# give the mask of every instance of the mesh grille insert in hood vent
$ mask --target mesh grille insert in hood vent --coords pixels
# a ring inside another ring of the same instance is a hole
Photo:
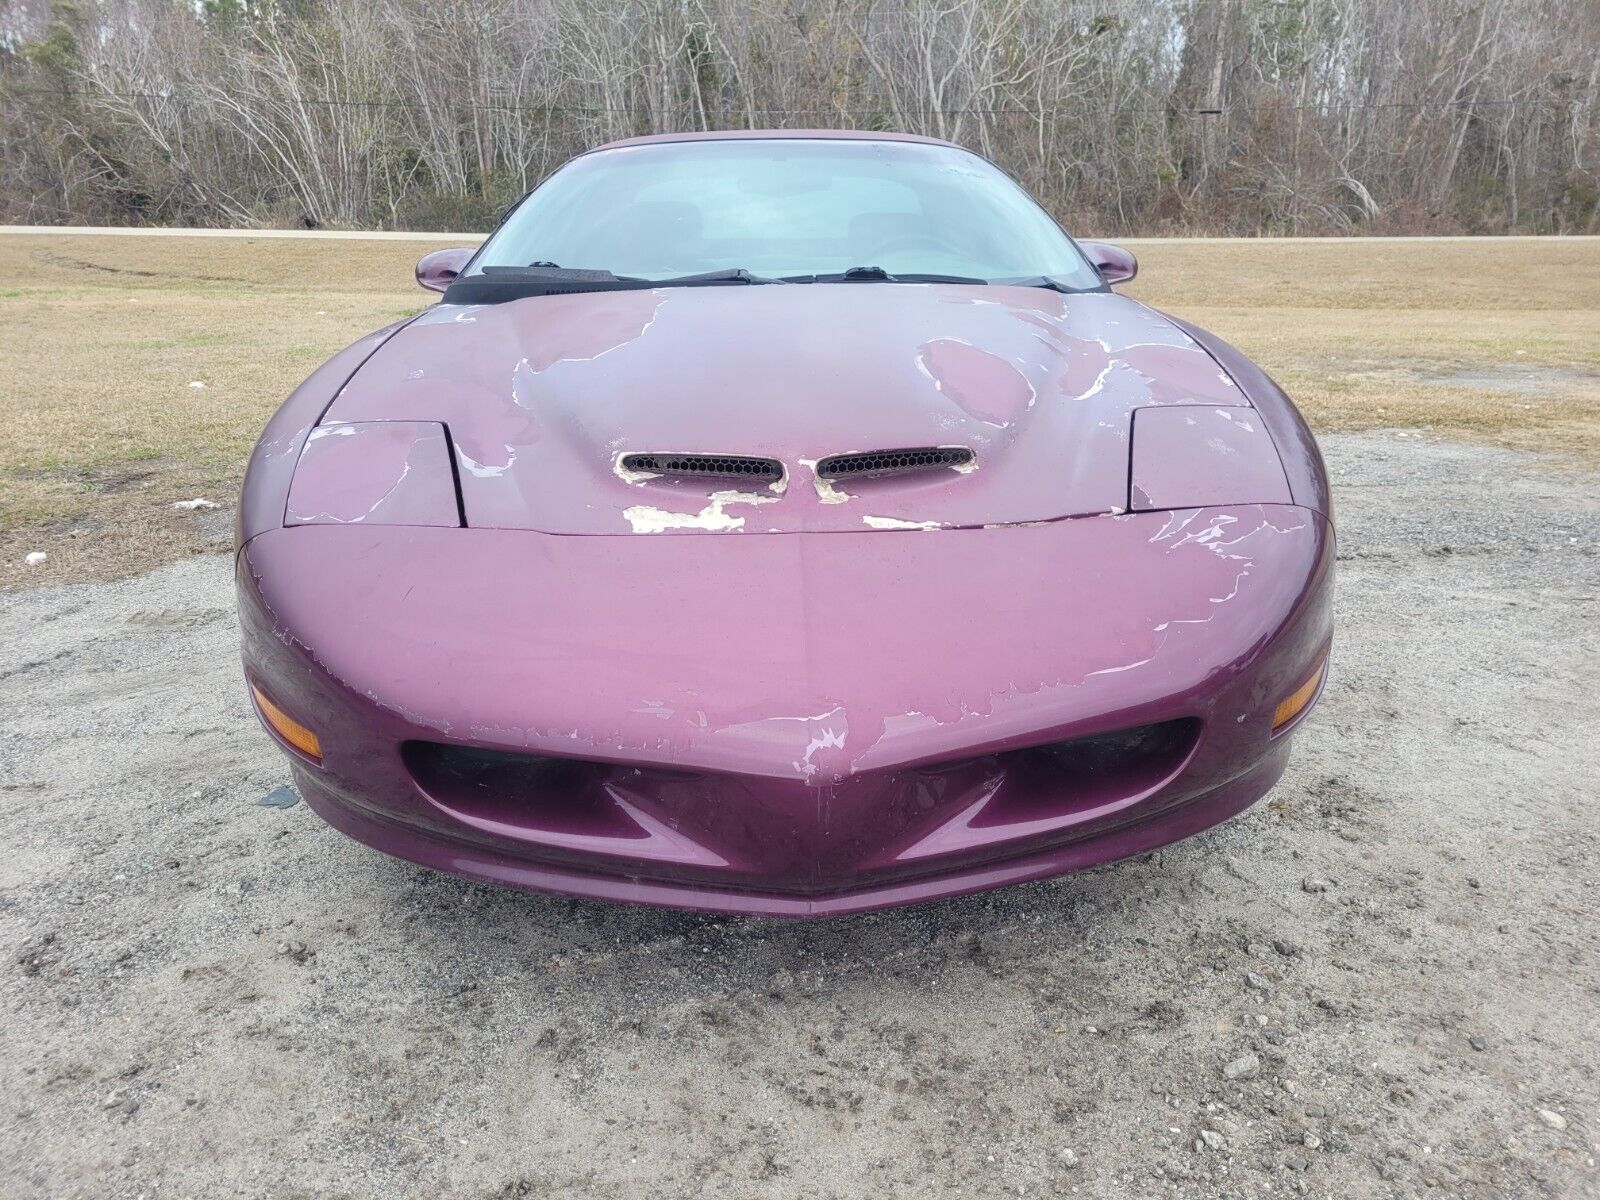
[[[972,463],[974,456],[972,450],[962,447],[929,447],[923,448],[889,450],[833,455],[820,460],[817,466],[817,476],[833,479],[869,477],[912,472],[943,467],[960,467]]]
[[[775,482],[783,477],[783,465],[776,459],[757,457],[650,453],[636,453],[622,455],[621,465],[625,470],[662,475],[750,480],[765,482]]]

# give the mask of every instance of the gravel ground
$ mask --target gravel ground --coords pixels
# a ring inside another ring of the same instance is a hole
[[[6,1196],[1232,1196],[1600,1196],[1600,968],[1595,841],[1599,480],[1509,452],[1388,433],[1328,438],[1341,533],[1340,622],[1332,681],[1275,793],[1231,824],[1163,852],[1056,881],[879,915],[799,925],[559,901],[472,885],[389,860],[331,832],[305,808],[257,804],[288,772],[249,714],[239,679],[228,559],[197,557],[137,579],[0,595],[0,862],[3,1028],[0,1189]]]

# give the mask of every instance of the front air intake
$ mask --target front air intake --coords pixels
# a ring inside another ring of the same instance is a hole
[[[783,466],[778,460],[761,457],[725,456],[652,453],[632,453],[621,456],[620,465],[626,471],[666,476],[745,480],[766,483],[776,482],[783,477]]]
[[[819,477],[830,479],[865,478],[908,473],[940,468],[961,468],[973,463],[974,453],[965,447],[929,447],[923,448],[876,451],[833,455],[819,460],[816,473]]]

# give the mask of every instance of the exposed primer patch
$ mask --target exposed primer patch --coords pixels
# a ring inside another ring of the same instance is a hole
[[[613,473],[626,484],[633,485],[641,485],[649,481],[660,477],[659,473],[655,472],[640,471],[628,468],[624,465],[625,451],[618,450],[613,457]]]
[[[841,728],[834,728],[832,724],[825,725],[809,739],[803,751],[802,758],[793,762],[792,767],[808,782],[817,775],[822,768],[813,761],[816,754],[822,750],[844,749],[848,735],[848,721],[840,709],[836,708],[826,715],[829,719],[837,714]],[[814,723],[821,718],[813,718]]]
[[[533,412],[535,404],[536,374],[525,356],[513,368],[510,391],[513,402],[525,411]]]
[[[865,515],[862,519],[864,524],[874,529],[881,530],[937,530],[941,528],[941,524],[936,521],[909,521],[891,517]]]
[[[1256,411],[1252,408],[1217,407],[1212,410],[1215,415],[1224,419],[1237,426],[1247,433],[1256,433],[1256,428],[1248,418]]]
[[[484,306],[480,305],[453,305],[435,304],[414,319],[411,324],[417,327],[421,327],[452,323],[475,323],[477,315]]]
[[[1113,356],[1098,373],[1091,386],[1074,399],[1080,401],[1088,400],[1101,393],[1113,369],[1119,365],[1121,360]]]
[[[753,505],[777,503],[776,496],[730,490],[711,493],[708,506],[693,514],[671,511],[645,505],[632,506],[624,510],[624,516],[630,523],[634,533],[658,533],[670,530],[697,530],[715,532],[727,532],[742,529],[746,518],[725,512],[727,506],[733,504],[749,504]]]
[[[457,443],[455,447],[458,463],[476,478],[499,478],[515,464],[516,456],[514,449],[510,446],[506,446],[507,460],[505,464],[496,466],[481,463],[475,460]]]
[[[811,472],[815,490],[820,502],[824,504],[837,504],[847,502],[852,497],[838,488],[837,481],[820,476],[817,471],[818,459],[802,459],[798,460],[799,465],[803,466]]]

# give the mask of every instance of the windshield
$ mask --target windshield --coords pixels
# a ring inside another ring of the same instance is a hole
[[[1099,288],[1100,277],[1046,213],[1003,173],[976,155],[952,147],[887,141],[768,138],[644,144],[584,155],[558,170],[534,191],[491,238],[471,270],[541,264],[657,280],[740,268],[768,278],[836,273],[866,265],[896,275],[944,273],[993,283],[1046,276],[1072,288]]]

